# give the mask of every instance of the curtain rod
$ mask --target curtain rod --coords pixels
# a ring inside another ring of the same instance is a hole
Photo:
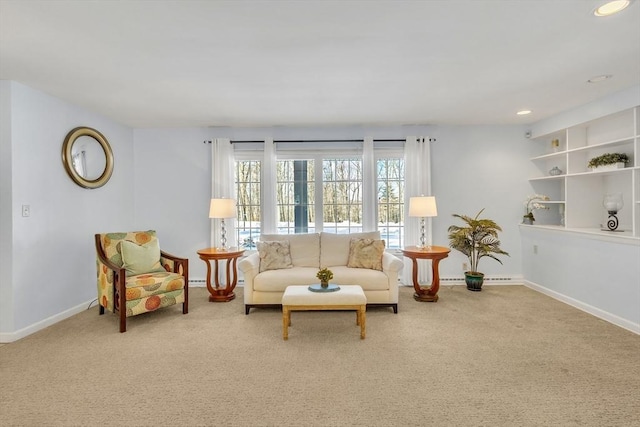
[[[331,140],[325,139],[323,140],[274,140],[274,143],[322,143],[329,142],[327,143],[340,142],[364,142],[364,139],[337,139]],[[233,144],[252,143],[264,143],[264,140],[231,140],[230,142]],[[407,139],[374,139],[373,142],[405,142]],[[428,142],[434,142],[437,140],[434,138],[428,138]],[[211,140],[205,140],[204,143],[211,143]]]

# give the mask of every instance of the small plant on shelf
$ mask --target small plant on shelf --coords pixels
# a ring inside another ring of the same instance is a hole
[[[549,207],[544,204],[538,202],[543,201],[548,201],[550,200],[548,196],[540,194],[533,194],[528,197],[524,203],[526,213],[523,217],[523,223],[533,224],[535,220],[533,213],[534,210],[541,209],[549,209]]]
[[[605,154],[593,158],[589,161],[588,166],[590,168],[595,168],[601,166],[614,164],[619,163],[624,163],[625,165],[630,162],[627,154],[623,153],[605,153]]]

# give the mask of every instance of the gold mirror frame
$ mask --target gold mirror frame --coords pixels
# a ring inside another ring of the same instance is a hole
[[[110,178],[113,172],[113,166],[114,162],[112,150],[106,138],[98,131],[92,128],[86,127],[77,127],[70,131],[65,138],[62,149],[62,160],[66,171],[72,180],[80,186],[89,189],[94,189],[105,185]],[[100,176],[94,180],[90,180],[80,175],[74,167],[72,150],[74,144],[77,139],[84,136],[92,137],[100,144],[105,156],[105,167]]]

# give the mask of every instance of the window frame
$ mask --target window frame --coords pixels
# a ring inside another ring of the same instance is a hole
[[[361,148],[357,149],[350,147],[346,149],[326,147],[320,148],[316,146],[308,149],[287,149],[286,145],[276,150],[276,161],[312,160],[314,165],[314,175],[315,179],[314,186],[315,197],[314,202],[314,215],[315,221],[314,232],[318,233],[324,231],[323,196],[323,180],[318,178],[323,178],[323,164],[324,160],[347,159],[359,160],[364,169],[364,161]],[[257,238],[264,233],[263,214],[263,209],[271,205],[277,210],[277,195],[267,195],[263,192],[264,170],[262,166],[264,159],[264,149],[258,148],[250,150],[234,149],[234,177],[237,177],[237,162],[246,161],[257,161],[261,164],[260,185],[260,191],[263,202],[260,211],[260,232]],[[393,148],[383,147],[376,148],[374,144],[374,169],[377,170],[378,161],[384,159],[396,159],[405,163],[404,147],[397,147]],[[404,214],[404,197],[401,197],[399,205],[401,206],[401,218],[399,234],[399,247],[387,248],[387,250],[396,251],[401,248],[405,241],[404,233],[406,229]],[[366,201],[362,199],[362,211],[368,208],[374,210],[375,222],[375,229],[380,230],[378,203],[376,199],[369,207]],[[237,192],[238,184],[234,178],[234,187]],[[239,229],[235,229],[236,236],[239,240]],[[376,195],[379,182],[376,178]],[[406,163],[402,167],[406,174]],[[244,248],[251,252],[254,248]],[[272,200],[267,202],[267,196]]]

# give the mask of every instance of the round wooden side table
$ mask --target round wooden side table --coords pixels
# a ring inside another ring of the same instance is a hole
[[[403,255],[411,259],[413,269],[412,273],[415,292],[414,297],[415,300],[425,302],[434,302],[438,301],[439,279],[438,263],[449,255],[450,249],[446,247],[436,246],[429,246],[425,248],[419,248],[416,246],[409,246],[402,249]],[[418,259],[428,259],[432,260],[432,284],[428,287],[421,287],[418,281]]]
[[[207,248],[196,251],[199,256],[207,265],[207,274],[206,285],[210,294],[209,299],[210,302],[227,302],[232,300],[236,297],[234,292],[237,282],[237,259],[243,255],[244,249],[230,248],[226,250],[222,250],[215,248]],[[226,279],[225,286],[221,288],[220,283],[218,269],[218,262],[222,260],[226,260]],[[211,261],[214,260],[214,267],[213,272],[215,287],[212,284],[212,272]]]

